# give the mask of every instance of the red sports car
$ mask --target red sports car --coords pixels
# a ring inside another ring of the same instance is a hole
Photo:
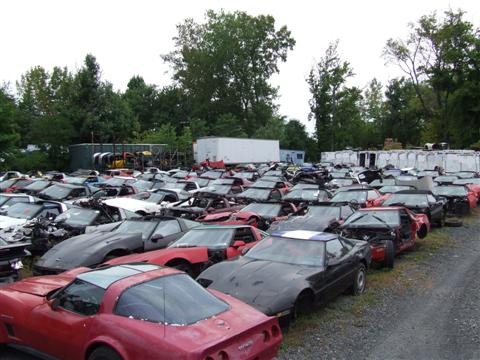
[[[331,198],[330,202],[342,202],[355,203],[360,205],[360,207],[369,207],[380,206],[384,200],[389,197],[386,195],[382,195],[378,190],[374,189],[356,189],[352,188],[354,189],[343,191],[339,191]]]
[[[146,253],[129,255],[113,259],[103,264],[104,265],[122,264],[135,262],[139,262],[170,266],[186,272],[192,276],[195,277],[208,267],[221,261],[238,257],[244,249],[249,249],[263,239],[268,234],[256,228],[246,225],[210,225],[192,229],[165,249],[147,252]]]
[[[404,207],[394,206],[389,207],[374,207],[361,209],[349,217],[340,227],[341,234],[346,237],[367,241],[370,243],[372,260],[382,264],[387,267],[393,267],[395,255],[414,247],[418,236],[422,238],[426,236],[430,229],[430,223],[426,214],[416,214]]]
[[[174,269],[147,264],[127,264],[93,270],[80,268],[58,275],[26,279],[0,289],[0,343],[29,348],[48,356],[60,359],[79,360],[134,360],[193,359],[209,360],[218,359],[270,359],[277,355],[282,337],[277,318],[268,317],[236,299],[216,291],[207,291],[187,275]]]

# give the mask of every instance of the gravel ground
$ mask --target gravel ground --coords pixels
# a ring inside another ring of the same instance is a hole
[[[373,303],[366,302],[361,312],[351,310],[360,299],[344,295],[320,310],[322,321],[316,322],[314,326],[303,331],[304,335],[298,346],[290,344],[282,350],[279,359],[417,359],[427,360],[434,359],[480,359],[480,257],[480,217],[474,217],[469,225],[459,228],[447,228],[446,230],[451,240],[449,244],[412,269],[406,268],[401,271],[398,281],[392,281],[389,287],[375,290]],[[37,358],[11,350],[0,353],[0,360],[37,360]],[[401,269],[402,259],[397,264]]]
[[[356,316],[340,311],[336,317],[320,323],[308,331],[300,346],[289,346],[280,353],[279,359],[423,359],[480,359],[480,247],[480,220],[477,216],[470,224],[460,228],[450,228],[446,230],[451,239],[450,244],[434,254],[411,271],[405,270],[402,275],[410,280],[410,284],[406,289],[395,285],[375,294],[376,300],[374,304],[367,307],[361,316]],[[340,298],[340,302],[356,301]],[[335,302],[326,307],[331,307],[335,308]]]

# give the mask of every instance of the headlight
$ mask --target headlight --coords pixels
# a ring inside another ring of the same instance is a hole
[[[23,268],[23,265],[22,261],[18,260],[11,262],[10,265],[13,270],[19,270]]]

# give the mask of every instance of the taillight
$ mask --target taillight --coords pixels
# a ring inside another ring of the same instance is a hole
[[[229,358],[228,354],[224,351],[220,351],[218,354],[218,360],[228,360]]]
[[[268,342],[270,339],[270,333],[266,330],[265,329],[262,333],[263,340],[264,342]]]
[[[275,326],[272,326],[271,332],[273,337],[277,337],[280,336],[281,333],[279,327],[277,325],[273,325]]]

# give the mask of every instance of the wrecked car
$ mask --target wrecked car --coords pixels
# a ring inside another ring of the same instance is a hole
[[[339,227],[339,231],[342,236],[368,241],[371,247],[372,260],[386,267],[393,267],[395,255],[414,247],[418,235],[421,238],[425,237],[430,229],[430,225],[428,218],[425,214],[415,214],[409,210],[403,207],[376,207],[370,208],[360,209],[352,215]]]
[[[462,216],[468,214],[471,210],[477,206],[478,199],[474,192],[470,190],[465,186],[460,185],[451,185],[447,186],[435,186],[432,191],[433,194],[438,197],[446,199],[446,207],[448,215],[453,215]]]
[[[320,202],[328,201],[332,197],[331,193],[326,190],[320,189],[304,188],[306,189],[293,189],[285,195],[282,200],[293,203],[298,206],[302,204],[312,204]]]
[[[300,209],[296,212],[288,216],[288,219],[280,221],[274,221],[266,231],[270,233],[278,231],[295,230],[308,230],[320,232],[332,232],[336,229],[351,215],[356,211],[349,204],[337,203],[331,203],[327,202],[316,205],[311,205]]]
[[[418,214],[419,213],[427,215],[430,223],[442,227],[445,225],[446,215],[446,208],[445,210],[446,201],[442,199],[437,199],[430,191],[422,190],[403,190],[405,191],[400,191],[393,194],[383,202],[382,206],[403,206]]]
[[[385,198],[385,195],[380,194],[377,189],[357,189],[353,188],[346,191],[341,191],[336,193],[330,200],[332,202],[349,203],[357,205],[361,207],[368,207],[379,206]]]
[[[83,234],[70,238],[59,243],[46,252],[35,264],[33,268],[34,275],[55,274],[81,266],[93,267],[104,262],[120,256],[163,248],[173,241],[181,237],[184,233],[200,224],[192,221],[170,217],[151,217],[153,218],[131,219],[118,223],[102,225]]]
[[[41,201],[34,203],[16,203],[6,209],[0,210],[0,229],[4,229],[22,225],[33,219],[43,217],[50,218],[54,218],[61,213],[67,210],[67,207],[63,203],[46,201]]]
[[[4,240],[0,233],[0,285],[20,280],[20,270],[23,266],[21,259],[30,255],[30,254],[26,249],[29,244],[28,242],[22,242],[11,244]]]
[[[300,314],[311,311],[315,303],[331,299],[348,290],[357,295],[364,293],[366,282],[366,271],[370,263],[371,256],[368,242],[348,239],[333,234],[299,230],[276,232],[262,240],[244,255],[236,260],[215,264],[200,274],[196,280],[203,286],[223,292],[241,300],[270,316],[276,316],[287,323],[293,320]]]
[[[102,265],[110,265],[136,262],[140,262],[174,267],[185,272],[194,277],[213,264],[240,256],[245,249],[249,249],[261,240],[268,234],[256,228],[246,225],[211,225],[209,226],[202,226],[192,229],[165,249],[157,250],[139,254],[128,255],[111,260]]]

